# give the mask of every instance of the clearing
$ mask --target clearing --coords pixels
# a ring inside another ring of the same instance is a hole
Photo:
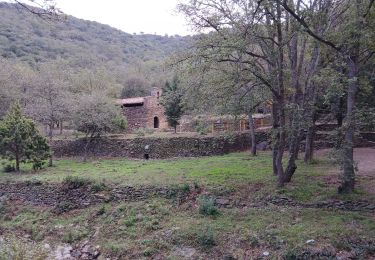
[[[271,158],[269,153],[262,153],[255,158],[246,153],[236,153],[223,156],[161,160],[96,159],[85,163],[71,159],[57,160],[54,167],[35,173],[26,167],[21,174],[0,173],[0,259],[181,259],[252,259],[256,258],[275,259],[339,258],[343,259],[358,258],[371,259],[375,253],[375,198],[374,187],[375,163],[375,149],[356,149],[356,157],[359,162],[358,187],[356,193],[351,195],[337,195],[336,190],[339,181],[337,167],[329,160],[327,151],[320,151],[315,164],[305,165],[300,162],[292,183],[282,189],[275,189],[275,178],[272,174]]]

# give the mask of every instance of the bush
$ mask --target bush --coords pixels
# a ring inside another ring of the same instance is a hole
[[[168,192],[168,196],[169,198],[173,198],[183,196],[189,193],[190,191],[190,186],[186,183],[179,185],[174,185],[170,188]]]
[[[62,214],[66,212],[70,211],[76,208],[76,204],[75,206],[74,204],[70,202],[64,202],[66,201],[62,202],[61,201],[58,205],[57,204],[53,210],[54,213],[57,214]]]
[[[203,196],[198,199],[199,208],[199,213],[203,215],[210,216],[215,216],[219,214],[219,212],[217,208],[215,206],[215,201],[214,199],[207,196]]]
[[[14,165],[9,164],[5,164],[3,167],[3,172],[8,173],[14,172],[16,171]]]
[[[101,183],[94,183],[91,187],[91,191],[96,193],[97,192],[103,191],[107,189],[105,188],[107,188],[105,183],[103,182],[99,182]]]
[[[103,205],[98,211],[96,214],[97,216],[104,215],[106,212],[106,207]]]
[[[136,129],[134,132],[134,135],[135,133],[137,137],[141,137],[145,136],[146,132],[145,132],[144,128],[138,128],[140,129]]]
[[[138,128],[140,129],[136,129],[134,132],[134,135],[135,133],[138,137],[142,137],[146,135],[150,135],[154,133],[155,131],[154,129],[150,128]]]
[[[201,122],[197,122],[197,124],[195,128],[196,132],[197,132],[202,135],[206,135],[210,132],[209,127],[207,127],[205,123]]]
[[[208,226],[204,228],[197,234],[197,238],[199,245],[201,245],[203,247],[209,248],[215,245],[214,235],[211,227]]]
[[[92,183],[90,182],[92,181],[76,176],[67,176],[63,181],[63,185],[70,189],[77,189],[81,187],[86,186]]]

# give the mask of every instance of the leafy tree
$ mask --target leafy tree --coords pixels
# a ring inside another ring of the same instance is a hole
[[[273,172],[278,178],[278,187],[291,180],[296,168],[295,161],[298,153],[299,143],[303,132],[301,121],[313,96],[307,93],[313,93],[311,80],[316,72],[316,66],[319,52],[312,42],[308,42],[308,37],[296,22],[289,17],[278,1],[193,0],[185,0],[179,6],[180,11],[186,15],[195,28],[202,33],[191,52],[181,59],[190,61],[188,70],[193,71],[199,69],[202,73],[198,80],[207,76],[211,70],[221,73],[223,67],[235,66],[234,75],[238,75],[240,85],[259,86],[271,93],[273,125]],[[284,170],[283,157],[287,145],[290,149],[288,164]],[[228,86],[220,93],[228,96],[233,92],[233,88]],[[206,34],[208,28],[212,31]],[[253,107],[249,103],[246,107]],[[211,99],[209,95],[205,98]]]
[[[134,97],[145,96],[150,93],[149,92],[150,87],[148,86],[146,81],[143,79],[139,77],[132,77],[125,81],[125,83],[121,91],[121,98],[129,98]]]
[[[163,89],[163,91],[161,103],[164,107],[167,120],[170,126],[174,128],[175,134],[177,131],[177,126],[179,123],[179,121],[184,112],[183,109],[182,98],[183,96],[179,87],[179,81],[176,75],[171,82],[167,81]]]
[[[294,9],[295,1],[289,1],[275,0],[302,28],[314,39],[334,52],[336,58],[344,64],[342,67],[346,74],[346,112],[343,127],[344,134],[342,140],[342,145],[339,152],[342,171],[342,182],[338,192],[348,193],[353,192],[355,185],[355,169],[353,152],[355,131],[357,122],[356,115],[356,97],[360,88],[360,80],[361,72],[366,64],[373,58],[374,50],[373,42],[375,37],[374,30],[375,19],[374,10],[374,0],[355,0],[333,1],[328,0],[310,1],[297,1],[305,6],[299,10]],[[313,26],[313,21],[320,20],[324,14],[328,16],[331,26],[326,30],[321,30]],[[316,6],[324,7],[321,11],[317,11]],[[306,9],[311,9],[313,12],[306,12]]]
[[[0,153],[1,157],[15,162],[15,170],[20,171],[20,163],[27,162],[32,162],[34,170],[39,169],[43,166],[44,162],[50,156],[50,150],[46,139],[42,136],[40,134],[33,121],[27,118],[22,114],[22,110],[19,104],[18,103],[14,104],[0,123]]]
[[[121,112],[120,108],[115,106],[114,102],[104,96],[100,93],[94,93],[81,96],[77,101],[77,105],[74,109],[73,121],[75,126],[75,129],[85,134],[84,161],[87,159],[87,151],[90,144],[96,139],[100,138],[103,134],[122,130],[126,128],[126,121]]]
[[[63,121],[69,119],[71,95],[68,91],[68,84],[65,73],[65,69],[56,63],[47,63],[40,66],[36,74],[36,78],[34,82],[30,83],[31,86],[29,90],[26,94],[27,98],[26,105],[26,112],[35,120],[48,128],[48,133],[49,141],[51,142],[53,138],[53,130],[56,124],[60,124],[60,128],[62,132]],[[49,162],[49,166],[53,166],[52,153]]]

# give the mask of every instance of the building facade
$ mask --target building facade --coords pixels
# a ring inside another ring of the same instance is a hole
[[[123,113],[127,120],[128,124],[128,131],[131,132],[141,128],[146,128],[158,130],[162,131],[169,129],[168,123],[164,114],[164,107],[160,103],[160,98],[162,93],[160,88],[153,88],[150,96],[130,98],[118,100],[117,104],[121,105]]]

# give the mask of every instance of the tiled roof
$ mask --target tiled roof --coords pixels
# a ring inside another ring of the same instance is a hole
[[[116,101],[116,103],[121,105],[130,104],[143,104],[145,99],[144,97],[136,97],[134,98],[120,99]]]

